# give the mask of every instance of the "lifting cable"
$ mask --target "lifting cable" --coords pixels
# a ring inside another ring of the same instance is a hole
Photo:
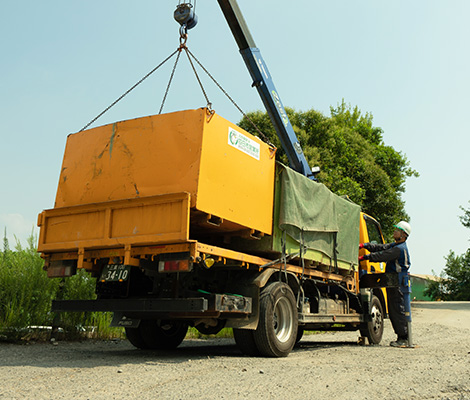
[[[176,69],[181,53],[181,51],[179,47],[176,51],[178,52],[177,59],[176,57],[175,63],[172,70],[168,84],[164,95],[160,109],[158,114],[161,114],[167,97]]]
[[[258,127],[250,117],[244,112],[227,92],[201,63],[188,48],[186,44],[188,36],[185,29],[180,29],[180,46],[164,60],[154,68],[135,84],[94,118],[80,130],[77,132],[81,132],[86,129],[114,106],[162,66],[176,54],[177,55],[170,77],[162,102],[160,107],[159,114],[161,114],[170,89],[181,53],[184,50],[197,80],[205,98],[207,104],[207,108],[210,113],[215,113],[212,109],[212,104],[209,99],[205,89],[199,76],[192,60],[193,59],[221,91],[231,102],[236,107],[246,120],[248,120],[256,130],[260,138],[272,148],[275,148],[268,138]]]
[[[177,49],[163,61],[140,80],[135,84],[116,100],[97,116],[93,119],[78,132],[82,132],[98,119],[121,100],[151,75],[163,65],[170,59],[178,52],[178,49]]]
[[[201,68],[215,84],[221,91],[232,103],[239,111],[243,116],[243,117],[247,119],[256,130],[258,133],[261,139],[271,147],[275,147],[269,140],[266,135],[262,132],[249,116],[243,111],[233,99],[210,73],[200,62],[193,54],[190,50],[186,48],[186,52],[194,59]]]
[[[197,72],[195,67],[191,59],[189,49],[185,46],[184,50],[185,49],[188,60],[192,68],[196,78],[199,84],[207,103],[207,107],[209,111],[211,114],[215,111],[212,110],[212,103],[210,102],[206,92]],[[191,54],[192,57],[199,63],[195,57]]]

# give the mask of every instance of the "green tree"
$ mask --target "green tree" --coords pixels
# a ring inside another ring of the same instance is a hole
[[[429,296],[434,300],[459,301],[470,301],[470,248],[462,255],[456,255],[452,250],[446,258],[446,265],[440,277],[437,281],[429,282],[424,294]]]
[[[441,275],[441,278],[436,282],[430,283],[425,293],[435,299],[454,301],[470,301],[470,248],[463,255],[456,255],[452,250],[446,258],[446,265]],[[470,228],[470,209],[466,209],[459,207],[464,211],[464,215],[459,217],[462,223],[465,227]]]
[[[459,217],[461,222],[465,227],[470,228],[470,209],[466,209],[462,207],[459,208],[464,212],[464,215]]]
[[[445,286],[445,281],[442,276],[436,280],[428,280],[427,283],[426,288],[424,291],[424,295],[428,296],[429,297],[433,300],[437,300],[439,301],[443,300],[447,300],[447,294]],[[433,270],[433,274],[435,274],[434,272]]]
[[[405,210],[402,195],[405,190],[405,182],[408,177],[418,176],[418,173],[411,168],[405,155],[384,143],[382,129],[373,126],[373,118],[371,113],[364,114],[357,108],[346,104],[344,100],[336,108],[330,108],[330,116],[326,116],[316,110],[298,111],[288,108],[286,110],[308,161],[311,166],[318,166],[322,169],[317,179],[338,195],[348,195],[353,201],[362,206],[363,211],[377,218],[383,227],[386,238],[390,240],[394,229],[392,225],[400,220],[409,218]],[[287,165],[287,158],[268,116],[265,112],[257,111],[248,114],[248,118],[260,129],[277,148],[277,159]],[[257,131],[248,119],[243,118],[239,125],[256,136]]]
[[[456,255],[452,250],[446,259],[446,263],[445,272],[448,277],[445,282],[445,289],[448,294],[447,299],[457,301],[470,301],[470,248],[462,255]]]

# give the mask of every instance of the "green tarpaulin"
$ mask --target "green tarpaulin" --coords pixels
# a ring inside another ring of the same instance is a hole
[[[337,260],[352,264],[357,264],[358,256],[360,207],[348,200],[335,195],[324,185],[313,181],[287,167],[282,167],[281,178],[281,191],[279,221],[279,228],[283,230],[295,240],[310,249],[319,251],[334,259],[334,252],[335,246]]]

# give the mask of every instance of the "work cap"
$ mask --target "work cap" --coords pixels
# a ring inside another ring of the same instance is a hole
[[[403,231],[409,236],[411,233],[411,227],[409,223],[405,221],[400,221],[398,224],[394,225],[394,227]]]

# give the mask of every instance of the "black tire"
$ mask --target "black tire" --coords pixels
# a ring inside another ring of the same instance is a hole
[[[131,344],[141,349],[150,349],[169,350],[174,349],[179,346],[185,337],[189,326],[185,322],[167,320],[169,321],[153,320],[142,320],[140,323],[138,328],[126,328],[126,334]]]
[[[272,357],[286,357],[292,350],[296,341],[298,326],[298,315],[295,297],[291,289],[287,284],[280,282],[274,282],[266,286],[262,292],[260,298],[260,314],[258,327],[254,333],[254,339],[257,347],[261,355]]]
[[[126,326],[125,330],[127,338],[132,345],[137,348],[142,349],[148,349],[148,347],[145,342],[142,336],[141,332],[139,328],[127,328]]]
[[[295,345],[297,346],[301,340],[303,336],[304,332],[304,327],[299,325],[296,337]]]
[[[360,331],[362,336],[367,337],[370,344],[379,344],[382,339],[384,327],[384,318],[383,309],[380,300],[376,296],[372,296],[372,299],[370,305],[370,313],[371,319]]]
[[[243,354],[254,357],[261,355],[254,340],[254,330],[237,329],[233,328],[233,333],[235,341],[238,347]]]

